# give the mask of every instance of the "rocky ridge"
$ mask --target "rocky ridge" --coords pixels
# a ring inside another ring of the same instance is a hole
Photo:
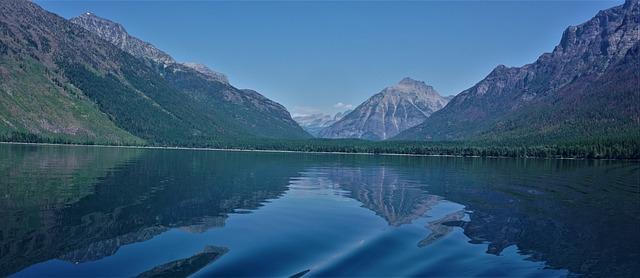
[[[638,0],[628,0],[623,5],[600,11],[594,18],[580,25],[567,27],[559,43],[552,52],[543,54],[533,63],[518,67],[497,66],[488,76],[472,87],[460,93],[443,109],[418,126],[400,134],[397,139],[442,140],[461,140],[477,138],[519,137],[526,138],[533,136],[549,138],[569,136],[567,129],[576,137],[594,136],[596,132],[605,133],[614,125],[625,124],[615,119],[631,116],[640,109],[632,100],[638,99],[637,81],[638,61],[640,57],[633,53],[640,40],[640,16]],[[618,79],[618,84],[608,84],[612,78]],[[608,115],[611,111],[621,111],[619,115]],[[596,128],[598,122],[604,123]],[[623,111],[630,112],[626,116]],[[626,128],[618,125],[618,129]]]
[[[225,83],[229,83],[228,78],[223,74],[213,70],[202,64],[189,62],[183,63],[178,62],[168,54],[149,43],[140,39],[130,35],[122,25],[107,19],[98,16],[90,12],[86,12],[77,17],[70,19],[71,22],[80,26],[108,41],[125,51],[139,58],[145,58],[161,64],[165,66],[175,65],[179,69],[183,67],[192,69],[204,75],[209,79]]]
[[[374,140],[382,140],[393,137],[400,132],[419,124],[429,117],[432,113],[441,109],[447,104],[448,99],[442,96],[432,87],[423,82],[408,78],[404,78],[397,84],[386,88],[361,104],[345,117],[321,131],[319,135],[325,138],[356,138]]]

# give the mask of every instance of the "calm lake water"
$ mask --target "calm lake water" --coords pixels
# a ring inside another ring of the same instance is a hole
[[[175,276],[406,276],[564,276],[578,274],[593,276],[636,276],[640,271],[640,167],[638,162],[418,157],[168,150],[58,146],[0,145],[0,276],[32,277],[37,276],[116,276],[120,277],[164,275]]]

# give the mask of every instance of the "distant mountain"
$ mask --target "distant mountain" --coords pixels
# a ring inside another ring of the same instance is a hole
[[[306,131],[314,136],[318,136],[321,130],[331,125],[337,121],[341,119],[353,110],[346,110],[348,111],[339,112],[332,116],[327,114],[319,113],[308,115],[302,115],[294,116],[293,119]]]
[[[149,44],[128,36],[121,25],[108,23],[104,28],[91,21],[100,33],[94,33],[52,13],[47,12],[32,2],[19,0],[2,0],[0,4],[0,137],[4,140],[35,140],[42,137],[50,141],[120,144],[145,141],[154,144],[191,146],[212,144],[219,141],[261,137],[280,138],[306,138],[310,136],[294,122],[284,107],[251,90],[241,90],[219,80],[215,80],[202,71],[176,62],[168,55]],[[100,36],[115,38],[120,34],[120,47]],[[85,15],[85,18],[98,18],[93,15]]]
[[[414,80],[410,78],[405,78],[396,85],[386,88],[357,107],[349,114],[330,126],[322,130],[319,135],[325,138],[357,138],[373,140],[382,140],[393,137],[398,133],[421,123],[433,113],[447,105],[448,99],[439,95],[437,91],[423,82]]]
[[[395,139],[446,140],[466,140],[471,139],[540,141],[545,140],[577,140],[616,136],[638,136],[640,129],[640,69],[639,65],[640,17],[638,0],[629,0],[623,5],[601,11],[592,19],[580,25],[567,28],[558,46],[550,53],[545,53],[534,63],[519,67],[498,66],[483,80],[459,94],[443,109],[435,113],[423,123],[398,135]]]

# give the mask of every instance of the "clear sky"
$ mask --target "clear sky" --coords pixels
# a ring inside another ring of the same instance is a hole
[[[41,6],[68,19],[88,11],[123,24],[130,34],[152,43],[180,61],[200,62],[226,74],[235,87],[254,89],[286,106],[292,113],[307,113],[319,111],[333,113],[349,105],[357,105],[385,87],[396,83],[405,76],[424,81],[444,95],[456,94],[473,85],[489,73],[496,65],[519,66],[532,62],[542,53],[552,51],[567,26],[579,24],[591,18],[600,10],[621,4],[623,0],[607,1],[433,1],[389,2],[349,1],[345,2],[313,1],[300,2],[286,1],[277,2],[151,1],[39,1]]]

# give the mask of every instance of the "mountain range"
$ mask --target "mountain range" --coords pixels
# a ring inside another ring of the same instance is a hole
[[[638,136],[640,129],[640,23],[639,0],[628,0],[622,5],[601,11],[592,19],[577,26],[571,26],[566,29],[559,43],[552,52],[543,54],[533,63],[518,67],[498,66],[485,78],[472,87],[462,92],[452,99],[446,107],[432,115],[421,124],[399,134],[393,139],[412,140],[510,140],[526,142],[537,141],[580,140],[625,135]]]
[[[0,4],[0,133],[4,138],[27,137],[50,138],[54,141],[124,144],[145,142],[149,144],[195,146],[217,141],[245,138],[306,138],[310,137],[292,118],[284,107],[252,90],[238,89],[229,84],[223,75],[200,65],[178,63],[170,56],[150,44],[130,36],[122,26],[91,14],[84,14],[70,21],[44,10],[32,2],[20,0],[2,0]]]
[[[477,84],[453,97],[443,97],[432,87],[420,81],[406,78],[374,95],[353,110],[335,116],[323,115],[297,116],[295,121],[284,107],[253,90],[233,87],[226,75],[199,63],[178,61],[150,43],[130,35],[122,25],[87,12],[69,20],[48,12],[27,0],[2,0],[0,4],[0,141],[10,141],[191,146],[211,146],[218,142],[235,142],[246,139],[261,142],[265,139],[305,139],[313,136],[327,138],[353,138],[373,140],[449,141],[541,143],[612,138],[640,138],[640,6],[637,0],[628,0],[622,5],[601,11],[585,23],[567,28],[552,52],[542,54],[535,62],[519,67],[498,66]]]
[[[434,88],[422,82],[406,77],[397,84],[384,89],[358,106],[350,113],[328,127],[321,130],[318,136],[326,138],[356,138],[372,140],[382,140],[390,138],[405,130],[421,123],[433,113],[443,108],[450,99],[441,96]]]
[[[306,131],[312,135],[318,137],[320,132],[353,111],[354,110],[348,110],[339,112],[332,116],[327,114],[321,113],[317,113],[305,115],[296,115],[292,118]]]

